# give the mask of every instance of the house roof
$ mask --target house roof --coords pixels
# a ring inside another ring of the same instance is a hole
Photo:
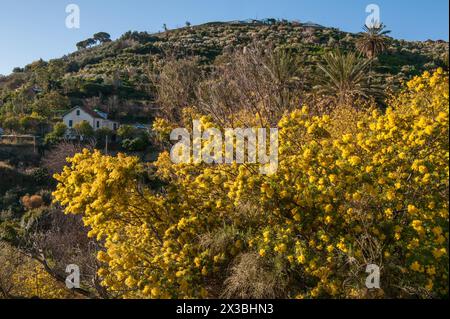
[[[94,112],[98,114],[98,115],[104,119],[107,119],[108,118],[108,114],[104,112],[100,111],[96,109],[94,109]]]
[[[98,112],[96,110],[92,110],[81,106],[76,106],[63,114],[62,117],[66,116],[68,114],[77,109],[80,109],[94,118],[101,119],[106,119],[106,113],[100,112],[96,113]]]

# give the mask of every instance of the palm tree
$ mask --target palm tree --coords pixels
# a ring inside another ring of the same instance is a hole
[[[373,59],[377,56],[385,51],[387,47],[387,39],[386,35],[390,33],[390,30],[385,30],[386,27],[383,23],[370,26],[365,25],[363,28],[365,32],[362,37],[357,40],[356,45],[357,49],[369,59]]]
[[[377,97],[382,95],[382,90],[379,86],[370,85],[368,71],[371,60],[365,60],[360,58],[356,53],[352,52],[345,54],[338,50],[325,54],[324,59],[324,63],[317,65],[322,72],[322,76],[319,79],[318,83],[314,88],[319,95],[330,97],[333,102],[337,105],[341,105],[345,104],[350,105],[358,98],[369,99],[372,97]]]

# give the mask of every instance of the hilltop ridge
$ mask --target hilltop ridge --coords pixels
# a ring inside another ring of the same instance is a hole
[[[0,116],[4,117],[13,110],[21,114],[30,114],[34,103],[47,92],[56,92],[64,98],[63,109],[76,105],[94,105],[105,110],[113,110],[114,116],[122,119],[141,120],[150,117],[155,107],[153,75],[169,57],[182,58],[197,57],[202,68],[207,71],[223,63],[224,57],[253,43],[262,45],[289,48],[298,53],[308,71],[315,73],[315,66],[325,52],[337,48],[344,50],[354,50],[356,40],[360,35],[318,25],[310,22],[304,23],[293,21],[278,21],[274,19],[256,20],[251,19],[242,21],[213,22],[155,33],[129,31],[116,40],[89,47],[47,62],[41,60],[31,63],[23,68],[16,68],[11,75],[0,78]],[[448,65],[448,41],[407,41],[390,38],[387,52],[380,56],[375,70],[387,84],[397,88],[403,81],[426,70]]]

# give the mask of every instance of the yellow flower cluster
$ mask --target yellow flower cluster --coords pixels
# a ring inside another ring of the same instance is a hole
[[[68,213],[83,214],[84,222],[92,228],[90,235],[104,240],[106,251],[98,256],[104,265],[100,273],[104,285],[111,290],[126,292],[124,297],[167,298],[199,298],[218,295],[213,288],[224,276],[239,254],[252,251],[260,258],[274,261],[295,284],[287,287],[289,296],[301,298],[330,297],[361,297],[364,291],[365,265],[373,263],[381,267],[382,295],[389,297],[402,297],[407,290],[421,296],[448,296],[448,256],[449,118],[448,77],[441,69],[432,74],[425,74],[412,80],[401,94],[393,98],[384,112],[374,110],[358,112],[352,127],[340,125],[338,113],[322,116],[312,116],[306,107],[286,115],[279,123],[280,132],[279,167],[275,175],[259,175],[257,164],[230,165],[172,164],[167,153],[162,153],[153,166],[157,176],[165,182],[164,192],[159,192],[139,183],[145,167],[136,158],[123,156],[111,157],[85,151],[71,159],[71,166],[56,178],[60,183],[54,195]]]

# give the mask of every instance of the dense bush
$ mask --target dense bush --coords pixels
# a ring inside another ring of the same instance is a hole
[[[105,242],[105,250],[97,255],[103,266],[99,273],[108,291],[124,293],[123,297],[280,297],[299,298],[332,297],[336,298],[385,297],[448,297],[448,211],[449,111],[448,78],[440,68],[436,73],[414,78],[400,94],[391,100],[385,113],[376,110],[358,111],[341,107],[329,115],[313,116],[306,107],[291,112],[280,119],[280,157],[278,171],[268,176],[257,174],[257,164],[236,165],[172,164],[167,153],[162,153],[153,168],[155,175],[167,183],[162,192],[154,191],[139,183],[146,167],[138,159],[120,154],[116,157],[105,156],[98,152],[85,151],[71,158],[71,165],[55,178],[60,182],[54,195],[68,213],[81,214],[86,225],[91,227],[89,235]],[[381,269],[381,289],[374,295],[364,286],[366,264],[378,264]],[[204,128],[216,125],[206,117],[201,117]]]

